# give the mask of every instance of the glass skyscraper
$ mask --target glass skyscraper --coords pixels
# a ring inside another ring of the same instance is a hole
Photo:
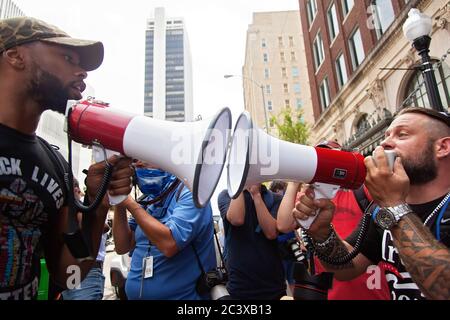
[[[144,101],[144,109],[145,115],[161,120],[178,121],[193,121],[192,84],[192,77],[191,58],[189,48],[189,43],[183,19],[175,18],[166,18],[164,8],[155,8],[155,18],[148,21],[146,33],[146,49]]]
[[[0,19],[12,18],[14,17],[23,16],[25,15],[23,11],[11,0],[0,0]]]

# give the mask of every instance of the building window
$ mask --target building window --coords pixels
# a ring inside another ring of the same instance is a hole
[[[430,104],[427,93],[426,88],[424,83],[419,90],[419,84],[423,83],[424,81],[423,75],[421,71],[417,71],[412,77],[407,87],[407,90],[405,95],[405,99],[408,99],[404,104],[405,106],[424,107],[430,108]],[[449,66],[444,62],[439,69],[435,70],[435,75],[439,90],[440,95],[444,109],[449,108],[450,104],[450,96],[449,92],[450,86],[450,70]],[[413,96],[412,93],[416,90],[418,90]],[[409,99],[407,98],[411,96]]]
[[[285,53],[284,52],[280,52],[280,58],[281,62],[285,62]]]
[[[289,87],[287,83],[283,84],[283,89],[285,94],[288,94],[289,92]]]
[[[268,61],[268,54],[266,53],[263,54],[263,59],[266,64]]]
[[[267,79],[270,77],[270,73],[268,68],[265,68],[264,71],[264,78]]]
[[[292,68],[292,76],[295,78],[299,77],[299,71],[298,67],[294,66]]]
[[[286,108],[290,108],[290,101],[291,100],[287,99],[285,101],[285,106]]]
[[[265,86],[266,90],[266,94],[270,95],[272,93],[271,86],[272,85],[267,85]]]
[[[273,104],[271,100],[270,99],[267,103],[267,107],[268,111],[273,111]]]
[[[371,5],[373,17],[374,27],[376,31],[378,39],[383,35],[393,22],[395,19],[395,14],[393,6],[391,0],[372,0],[372,5]]]
[[[293,47],[294,45],[294,40],[292,36],[289,36],[289,43],[290,47]]]
[[[302,99],[296,99],[296,105],[297,109],[301,109],[303,107],[303,103]]]
[[[354,5],[354,0],[342,0],[343,16],[346,17],[352,9]]]
[[[329,87],[328,78],[325,78],[320,86],[320,99],[322,110],[323,111],[325,111],[328,107],[330,104],[330,96]]]
[[[262,39],[261,43],[261,47],[264,48],[268,47],[267,46],[266,41],[266,39]]]
[[[329,9],[327,15],[328,24],[330,36],[330,40],[333,41],[339,33],[339,23],[337,15],[336,6],[334,2]]]
[[[283,78],[287,78],[287,70],[284,66],[282,69],[282,76]]]
[[[358,67],[363,61],[365,57],[365,55],[362,41],[361,34],[359,28],[357,28],[353,33],[349,39],[349,47],[351,55],[352,60],[352,64],[353,70],[356,70]]]
[[[313,47],[314,55],[315,69],[318,70],[322,63],[324,59],[324,47],[322,38],[320,33],[319,31],[314,41]]]
[[[336,60],[336,66],[337,78],[339,86],[339,88],[341,88],[347,83],[348,79],[345,60],[344,55],[343,56],[342,52]]]
[[[296,56],[295,52],[292,51],[291,54],[291,61],[296,61]]]
[[[278,38],[278,41],[279,47],[284,47],[283,39],[280,35]]]
[[[316,0],[308,0],[307,3],[307,12],[309,25],[311,25],[315,18],[317,14],[317,5]]]
[[[294,86],[294,91],[296,94],[300,94],[301,92],[301,87],[299,83],[294,83],[293,88]]]

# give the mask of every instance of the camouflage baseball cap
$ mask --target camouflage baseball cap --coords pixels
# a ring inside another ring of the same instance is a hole
[[[18,17],[8,19],[0,20],[0,53],[10,48],[35,41],[40,41],[69,47],[77,52],[80,56],[80,65],[87,71],[91,71],[97,69],[102,63],[104,55],[104,48],[102,43],[98,41],[75,39],[69,36],[68,34],[56,27],[40,20],[30,17]]]

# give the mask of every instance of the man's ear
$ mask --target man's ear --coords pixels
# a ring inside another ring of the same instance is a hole
[[[436,156],[438,159],[442,159],[450,156],[450,137],[445,137],[438,140],[437,139],[436,146]]]
[[[13,47],[2,52],[2,56],[4,60],[7,64],[16,69],[23,70],[25,67],[23,50],[22,49],[21,51],[19,47]]]

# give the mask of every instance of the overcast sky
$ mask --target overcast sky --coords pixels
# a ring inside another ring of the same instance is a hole
[[[27,15],[42,19],[59,27],[74,37],[101,40],[105,46],[105,59],[103,65],[97,70],[90,73],[87,81],[94,89],[97,98],[111,103],[112,106],[135,113],[143,111],[143,97],[145,53],[145,30],[147,18],[153,17],[154,7],[165,7],[167,17],[184,17],[190,41],[193,63],[194,93],[194,115],[201,114],[204,119],[213,116],[215,112],[225,106],[230,107],[237,116],[243,108],[243,98],[241,78],[224,79],[223,74],[241,74],[244,58],[247,27],[252,21],[252,12],[298,10],[298,0],[151,0],[147,1],[87,0],[68,1],[64,0],[14,0]]]
[[[167,17],[184,17],[190,42],[193,62],[194,96],[194,115],[202,114],[203,120],[211,117],[219,110],[227,105],[233,111],[233,124],[243,109],[242,80],[238,78],[224,79],[224,74],[241,74],[245,53],[246,32],[252,21],[252,12],[298,10],[298,0],[150,0],[146,1],[88,0],[67,1],[63,0],[13,0],[27,15],[42,19],[59,27],[74,37],[103,41],[105,48],[105,58],[101,67],[90,73],[87,82],[94,88],[96,98],[109,102],[111,106],[135,113],[143,113],[143,100],[145,49],[145,31],[147,18],[153,17],[155,7],[165,7]],[[226,169],[211,201],[214,210],[217,215],[217,194],[226,187]]]

